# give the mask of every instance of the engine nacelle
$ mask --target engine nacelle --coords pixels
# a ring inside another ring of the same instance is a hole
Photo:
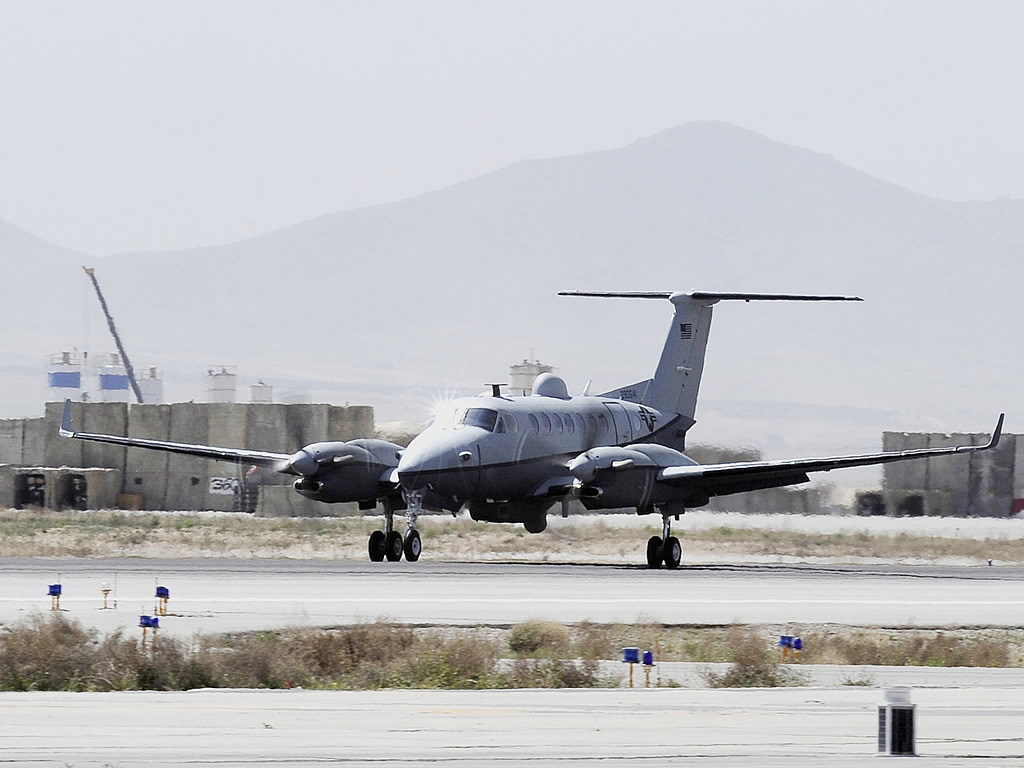
[[[577,495],[584,507],[591,510],[605,509],[632,508],[642,511],[659,504],[685,502],[687,506],[699,506],[707,502],[707,497],[688,497],[685,491],[657,481],[659,472],[666,467],[693,465],[697,463],[677,450],[654,444],[636,444],[624,447],[606,446],[588,450],[570,462],[569,469],[576,479]]]
[[[487,522],[522,523],[527,532],[534,533],[542,533],[547,527],[547,511],[554,502],[535,500],[494,501],[474,500],[467,504],[472,520]]]
[[[396,467],[401,446],[381,440],[361,439],[347,442],[325,442],[309,444],[292,456],[283,471],[301,476],[292,486],[302,496],[325,503],[356,502],[376,499],[384,489],[381,484],[388,472]]]

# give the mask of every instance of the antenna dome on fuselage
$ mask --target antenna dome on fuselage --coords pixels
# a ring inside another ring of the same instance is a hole
[[[569,395],[564,380],[560,377],[550,373],[542,373],[535,379],[532,390],[532,395],[557,398],[562,399],[569,399]]]

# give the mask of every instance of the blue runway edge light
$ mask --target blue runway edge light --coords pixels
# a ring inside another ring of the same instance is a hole
[[[640,658],[639,655],[639,648],[633,647],[623,649],[623,663],[639,663]]]
[[[53,584],[48,586],[48,595],[52,597],[59,597],[62,593],[62,584]]]
[[[156,587],[156,598],[165,598],[169,599],[169,588],[161,586]]]

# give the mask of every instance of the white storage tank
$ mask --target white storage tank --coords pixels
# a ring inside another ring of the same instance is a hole
[[[136,370],[136,376],[139,387],[142,394],[142,399],[145,404],[159,404],[164,402],[162,374],[157,366],[148,366],[140,371]]]
[[[209,367],[207,377],[208,403],[236,403],[236,370],[234,366],[227,366],[218,365]]]
[[[552,366],[542,364],[537,360],[529,361],[525,358],[522,362],[511,366],[509,370],[509,394],[514,396],[521,395],[528,395],[532,392],[534,381],[541,373],[549,373],[554,370]]]
[[[115,353],[109,353],[97,368],[98,380],[98,401],[103,402],[129,402],[131,398],[131,388],[127,371],[119,354]]]
[[[257,383],[250,386],[250,403],[257,404],[269,404],[273,403],[273,389],[272,385],[266,384],[261,380]]]
[[[79,402],[82,398],[82,372],[83,358],[77,351],[69,352],[65,351],[50,356],[48,371],[48,402],[61,402],[67,399]]]

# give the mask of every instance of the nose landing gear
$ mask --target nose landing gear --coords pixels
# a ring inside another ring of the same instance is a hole
[[[671,514],[663,514],[663,529],[662,536],[652,536],[648,541],[646,555],[649,568],[658,568],[663,561],[667,569],[677,569],[680,563],[682,552],[681,544],[678,538],[670,535],[671,529]]]
[[[394,529],[394,506],[388,498],[383,500],[385,523],[384,530],[372,531],[368,541],[368,551],[369,559],[374,562],[388,561],[397,562],[405,555],[407,562],[417,562],[422,551],[421,537],[415,526],[422,507],[422,491],[405,492],[407,527],[404,537]]]

